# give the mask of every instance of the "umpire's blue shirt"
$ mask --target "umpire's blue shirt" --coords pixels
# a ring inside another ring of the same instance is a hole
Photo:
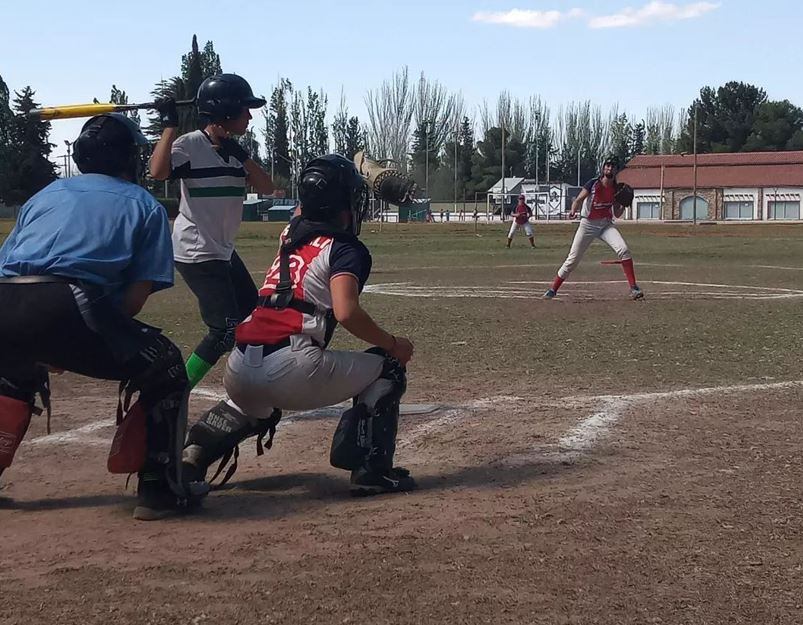
[[[7,277],[30,275],[56,275],[77,279],[101,286],[114,300],[121,301],[124,290],[133,282],[152,281],[154,291],[173,286],[173,257],[168,218],[165,210],[145,189],[121,179],[100,174],[87,174],[53,182],[31,198],[21,209],[16,225],[0,250],[0,275]]]

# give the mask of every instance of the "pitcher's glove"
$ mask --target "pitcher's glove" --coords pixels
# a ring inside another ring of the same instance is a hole
[[[354,163],[358,171],[363,177],[372,193],[378,198],[392,204],[402,206],[410,204],[414,198],[417,191],[417,184],[410,177],[403,173],[396,163],[390,160],[376,161],[366,156],[362,150],[354,155]]]
[[[616,187],[614,198],[615,203],[622,207],[631,207],[634,197],[634,189],[625,183],[619,182]]]

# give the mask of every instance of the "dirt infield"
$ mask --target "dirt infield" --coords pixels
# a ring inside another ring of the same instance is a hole
[[[198,514],[157,523],[137,523],[130,519],[135,497],[122,478],[105,473],[117,387],[66,374],[54,378],[53,434],[47,436],[42,418],[35,420],[13,466],[0,479],[0,623],[241,623],[414,624],[535,623],[790,624],[803,622],[803,458],[800,286],[803,245],[784,228],[692,237],[681,231],[684,248],[675,253],[665,237],[649,228],[626,231],[647,296],[644,302],[629,302],[619,267],[599,266],[600,253],[590,256],[558,299],[547,303],[535,297],[566,253],[570,228],[537,235],[538,250],[502,250],[504,235],[476,239],[470,231],[402,228],[374,235],[376,271],[365,301],[381,320],[410,334],[418,345],[406,401],[438,404],[436,410],[405,416],[400,426],[398,460],[417,476],[421,489],[409,494],[367,499],[348,498],[347,475],[328,466],[328,449],[338,410],[292,415],[280,425],[274,448],[258,459],[250,442],[242,446],[239,470],[228,488],[212,494]],[[194,311],[187,311],[183,285],[149,305],[148,315],[185,348],[200,336]],[[256,228],[245,231],[241,247],[255,272],[267,262],[270,237]],[[192,400],[192,414],[199,414],[220,390],[219,367]],[[418,247],[414,256],[400,252],[412,239]],[[357,346],[340,336],[338,346]]]

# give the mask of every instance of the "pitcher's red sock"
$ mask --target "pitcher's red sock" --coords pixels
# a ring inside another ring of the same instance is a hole
[[[550,288],[554,291],[557,292],[557,291],[563,283],[564,279],[559,276],[556,275],[556,276]]]
[[[637,284],[636,281],[632,259],[628,259],[622,261],[621,265],[624,272],[629,283],[630,288],[634,288]]]

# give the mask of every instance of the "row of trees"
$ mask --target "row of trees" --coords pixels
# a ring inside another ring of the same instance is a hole
[[[404,67],[366,95],[367,120],[350,113],[343,93],[327,124],[329,99],[323,91],[295,85],[284,77],[271,89],[268,103],[241,141],[256,160],[273,171],[277,186],[291,193],[301,166],[318,154],[335,151],[350,157],[363,148],[376,159],[392,159],[413,176],[429,196],[436,199],[473,198],[475,192],[484,192],[503,175],[572,182],[592,177],[605,155],[614,154],[624,163],[636,154],[666,154],[693,151],[695,117],[699,153],[803,149],[803,110],[788,101],[771,101],[760,87],[734,81],[717,88],[705,87],[688,109],[677,110],[671,106],[649,109],[642,118],[633,118],[616,106],[606,110],[590,101],[571,102],[553,109],[536,96],[521,100],[503,91],[491,105],[485,101],[473,115],[467,108],[460,93],[450,93],[441,83],[422,74],[414,79]],[[36,106],[32,89],[26,86],[11,103],[8,89],[0,77],[0,202],[18,204],[57,176],[49,157],[53,145],[48,142],[50,123],[26,119],[24,113]],[[203,80],[224,70],[211,40],[201,49],[194,35],[189,52],[182,56],[179,75],[157,83],[151,93],[154,98],[170,96],[180,100],[193,98]],[[181,107],[179,132],[195,130],[201,122],[194,107]],[[161,130],[153,116],[144,122],[144,131],[155,141]],[[112,84],[110,102],[128,103],[126,92]],[[165,189],[159,184],[154,193],[176,195],[177,189]],[[502,150],[506,169],[502,172]]]

